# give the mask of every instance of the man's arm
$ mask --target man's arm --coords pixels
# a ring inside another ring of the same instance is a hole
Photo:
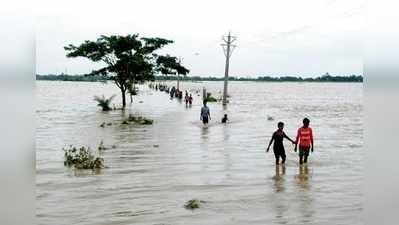
[[[272,143],[274,140],[274,132],[270,141],[266,150],[266,152],[269,152],[270,147]]]
[[[295,141],[294,141],[285,134],[285,132],[283,132],[283,137],[289,140],[294,144],[295,144]]]

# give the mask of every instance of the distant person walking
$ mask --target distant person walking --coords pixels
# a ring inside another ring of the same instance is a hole
[[[312,129],[309,127],[310,121],[308,118],[304,118],[303,121],[303,125],[302,127],[298,129],[297,134],[295,145],[295,152],[297,151],[297,147],[299,143],[299,162],[301,166],[303,163],[307,163],[307,161],[309,154],[309,150],[314,151],[313,146],[314,146]]]
[[[226,114],[224,114],[224,116],[221,120],[222,123],[228,123],[226,122],[230,120],[228,120],[228,115]]]
[[[276,161],[276,165],[280,164],[279,163],[279,159],[281,156],[282,162],[282,164],[284,164],[286,160],[286,156],[284,147],[283,143],[283,139],[285,138],[289,140],[294,144],[295,144],[295,142],[287,136],[283,130],[284,128],[284,123],[282,122],[278,122],[277,127],[278,125],[278,128],[273,134],[268,146],[266,150],[266,152],[269,152],[270,147],[273,142],[274,142],[273,149]]]
[[[208,106],[207,107],[207,103],[205,99],[203,102],[203,107],[201,109],[200,119],[201,119],[204,125],[207,125],[209,121],[211,118],[210,114],[210,110]]]
[[[188,107],[189,101],[189,96],[187,91],[185,91],[185,103],[186,107]]]
[[[190,94],[188,99],[189,101],[189,107],[193,106],[192,105],[193,99],[192,94]]]

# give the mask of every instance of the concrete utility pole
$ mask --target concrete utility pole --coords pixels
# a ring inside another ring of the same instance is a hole
[[[177,72],[176,71],[177,75],[177,89],[180,90],[179,87],[180,74]],[[183,58],[181,57],[179,57],[178,62],[180,65]]]
[[[226,58],[225,69],[224,85],[223,96],[223,105],[226,105],[227,103],[227,92],[228,84],[229,66],[229,60],[236,45],[232,45],[232,44],[236,39],[236,37],[232,36],[231,35],[230,31],[227,36],[223,36],[222,39],[224,42],[222,45],[224,53]]]

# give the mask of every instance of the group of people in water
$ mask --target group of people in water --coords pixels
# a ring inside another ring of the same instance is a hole
[[[274,132],[266,150],[266,152],[269,152],[270,146],[274,142],[273,146],[273,150],[275,157],[276,161],[276,165],[278,165],[281,157],[281,163],[284,164],[286,160],[286,156],[284,147],[283,143],[284,137],[293,143],[295,145],[294,150],[296,153],[299,145],[299,165],[306,164],[308,160],[309,153],[314,151],[313,133],[311,128],[309,127],[310,121],[308,118],[303,118],[303,126],[298,129],[296,139],[295,141],[288,137],[283,130],[284,128],[284,122],[277,122],[278,129]]]
[[[314,151],[313,144],[313,133],[311,128],[309,127],[310,121],[308,118],[303,118],[303,126],[298,129],[296,139],[295,141],[288,137],[283,130],[284,128],[284,122],[278,122],[277,127],[278,129],[273,133],[265,152],[269,152],[271,146],[273,143],[273,153],[274,151],[276,165],[280,164],[280,157],[281,159],[281,164],[285,164],[286,159],[286,155],[283,142],[284,138],[289,140],[294,146],[295,144],[294,151],[297,152],[299,148],[299,164],[301,165],[308,162],[309,153]],[[166,85],[156,84],[155,87],[156,90],[164,91],[170,94],[171,98],[176,97],[182,100],[182,92],[174,87],[170,89]],[[203,100],[203,105],[200,112],[200,119],[206,128],[211,118],[210,110],[207,105],[207,101]],[[193,99],[191,94],[185,91],[185,101],[186,105],[191,107]],[[229,120],[227,114],[224,114],[223,118],[221,119],[221,123],[227,123]],[[153,85],[149,87],[154,88]]]
[[[160,84],[149,84],[149,87],[154,89],[156,90],[163,91],[169,94],[171,99],[176,98],[180,100],[182,100],[183,98],[183,92],[177,88],[174,87],[170,88],[168,86]],[[190,92],[190,95],[186,89],[184,97],[185,104],[187,108],[192,106],[193,98],[192,94]]]
[[[211,118],[210,114],[210,110],[208,106],[207,107],[207,102],[205,99],[203,102],[203,105],[201,109],[200,116],[200,120],[203,122],[204,126],[207,126],[208,123]],[[221,123],[226,123],[228,122],[228,118],[227,114],[224,114],[223,118],[221,119]]]

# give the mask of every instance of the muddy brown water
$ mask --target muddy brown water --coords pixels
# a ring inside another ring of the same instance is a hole
[[[203,128],[199,118],[202,86],[219,98],[223,86],[223,82],[181,82],[182,89],[192,91],[194,98],[193,106],[188,108],[176,99],[171,100],[167,94],[141,86],[139,94],[125,111],[102,112],[92,99],[94,95],[117,95],[113,102],[120,104],[119,90],[111,83],[37,81],[36,136],[36,163],[37,224],[59,225],[174,224],[326,224],[361,224],[363,167],[363,85],[356,83],[277,83],[229,82],[230,102],[226,109],[219,103],[209,103],[212,119],[208,128]],[[285,167],[275,167],[273,152],[265,153],[265,147],[279,120],[285,122],[285,133],[295,139],[296,130],[305,116],[310,117],[315,139],[315,153],[310,155],[309,164],[299,168],[292,144],[284,141],[288,159]],[[107,168],[95,173],[91,171],[78,171],[64,167],[62,148],[70,144],[89,146],[95,150],[101,141],[109,148],[101,152]],[[154,125],[121,125],[122,120],[130,114],[142,115],[155,120]],[[205,201],[200,208],[192,211],[184,208],[186,202],[193,198]],[[229,115],[230,122],[225,126],[219,122],[225,112]],[[113,124],[100,128],[102,122]],[[170,86],[176,82],[167,82]]]

